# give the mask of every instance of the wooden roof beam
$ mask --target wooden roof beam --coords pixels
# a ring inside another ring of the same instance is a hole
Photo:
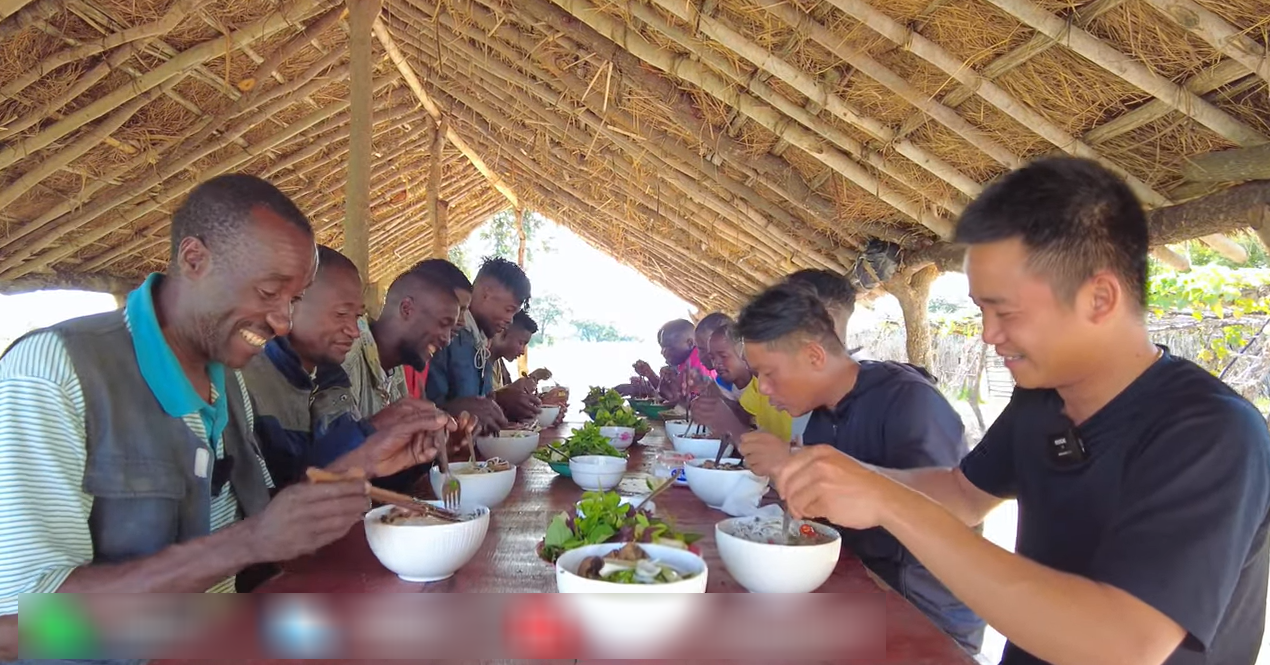
[[[795,103],[785,95],[755,77],[736,71],[724,57],[708,48],[700,48],[697,39],[642,5],[631,5],[633,15],[690,51],[700,60],[726,76],[764,102],[845,151],[855,160],[865,162],[920,196],[957,215],[966,208],[964,203],[928,193],[927,188],[886,159],[881,154],[817,115],[810,109]],[[802,89],[791,81],[785,81],[803,93],[816,105],[824,105],[837,117],[875,137],[882,143],[890,143],[891,129],[873,119],[862,117],[839,96],[830,93],[817,81],[787,63],[780,65],[773,64],[771,69],[780,69],[783,74],[800,80],[808,88]],[[888,147],[972,198],[982,190],[977,183],[945,161],[908,141],[898,141]],[[809,155],[845,176],[830,154],[822,154],[818,151]],[[739,108],[744,117],[752,117]],[[789,142],[778,134],[780,141]]]
[[[1240,146],[1259,145],[1269,140],[1254,129],[1203,99],[1153,72],[1144,65],[1103,42],[1093,35],[1066,22],[1028,0],[986,0],[1032,28],[1063,44],[1069,49],[1145,92],[1168,104],[1175,110],[1193,119],[1223,137]]]
[[[1222,183],[1252,180],[1270,180],[1270,143],[1259,146],[1211,152],[1190,157],[1182,168],[1182,174],[1188,181]]]
[[[1191,0],[1146,0],[1149,4],[1183,28],[1202,39],[1228,57],[1242,64],[1264,81],[1270,82],[1270,60],[1263,46],[1226,21],[1222,17]]]
[[[614,121],[611,116],[617,111],[610,111],[605,119],[586,109],[581,109],[570,116],[579,119],[595,133],[608,139],[632,160],[651,159],[656,163],[658,175],[669,183],[718,213],[725,220],[748,217],[755,225],[737,224],[738,228],[773,249],[777,256],[789,256],[786,248],[799,250],[821,267],[839,271],[842,267],[836,259],[824,254],[805,240],[795,237],[773,224],[757,210],[747,208],[749,203],[740,198],[728,202],[700,185],[701,174],[636,143],[620,132],[614,132],[607,126]],[[484,78],[490,87],[502,82],[516,83],[554,108],[566,108],[572,105],[557,93],[544,90],[544,86],[536,85],[525,75],[490,58],[479,58],[460,42],[453,42],[448,47],[472,56],[471,62],[479,68],[478,75]],[[517,102],[531,109],[546,122],[554,124],[561,132],[569,133],[572,129],[554,113],[537,102],[516,94]],[[576,134],[571,140],[588,145],[594,142],[592,135]],[[461,100],[471,108],[470,100]]]
[[[1037,33],[1023,44],[998,57],[984,67],[980,73],[983,78],[993,81],[1060,43],[1043,34]],[[1095,0],[1075,9],[1067,19],[1077,27],[1085,28],[1094,20],[1128,1],[1129,0]],[[942,103],[951,108],[957,108],[975,95],[975,89],[962,85],[957,87],[943,97]],[[915,113],[902,123],[898,135],[905,138],[923,126],[930,117],[920,111]]]
[[[601,12],[587,0],[551,0],[568,13],[652,65],[692,83],[723,102],[736,107],[765,127],[811,155],[824,159],[851,180],[880,199],[928,228],[939,237],[948,237],[953,229],[951,221],[932,213],[913,201],[895,191],[845,154],[824,144],[819,137],[800,127],[784,122],[785,117],[773,108],[737,90],[699,63],[658,48]],[[631,3],[620,3],[629,8]]]
[[[381,19],[376,18],[373,28],[376,36],[405,81],[417,98],[439,126],[443,125],[443,112],[432,100],[409,64],[401,53],[391,35]],[[475,168],[490,182],[492,186],[505,196],[515,209],[521,207],[516,193],[503,181],[502,177],[492,171],[480,157],[454,129],[450,128],[446,130],[446,139],[466,156]]]

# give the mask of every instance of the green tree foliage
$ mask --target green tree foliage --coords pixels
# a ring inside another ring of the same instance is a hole
[[[612,325],[589,320],[572,320],[571,324],[574,328],[577,338],[586,342],[622,342],[635,341],[634,337],[622,334]]]
[[[479,235],[480,239],[491,244],[495,255],[515,262],[518,257],[519,240],[515,224],[515,211],[506,210],[496,214],[480,228]],[[547,218],[536,212],[525,212],[523,222],[526,235],[526,254],[525,261],[528,266],[536,254],[551,252],[544,241],[539,240],[538,234]]]
[[[573,315],[571,311],[560,296],[554,293],[534,297],[531,303],[530,313],[539,327],[539,333],[531,339],[531,346],[537,346],[543,344],[551,344],[555,338],[553,332],[557,331],[560,325]]]

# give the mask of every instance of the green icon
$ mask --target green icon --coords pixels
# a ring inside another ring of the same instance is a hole
[[[75,596],[60,594],[23,594],[19,601],[19,627],[23,657],[71,659],[95,658],[99,656],[98,637],[90,619]]]

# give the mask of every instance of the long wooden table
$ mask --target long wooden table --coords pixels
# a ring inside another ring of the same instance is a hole
[[[531,458],[519,468],[515,487],[507,501],[493,510],[489,532],[483,545],[472,560],[448,580],[429,584],[407,583],[382,566],[369,549],[363,529],[355,528],[348,536],[313,555],[286,564],[282,573],[256,590],[265,593],[551,593],[556,591],[554,567],[538,558],[535,549],[553,515],[571,508],[583,493],[570,479],[558,476],[546,464]],[[875,594],[884,598],[887,653],[883,663],[935,664],[972,663],[976,662],[900,595],[876,582],[857,558],[844,548],[838,567],[818,593]],[[714,525],[728,515],[705,506],[685,487],[673,487],[656,498],[658,513],[671,515],[680,529],[705,535],[699,543],[710,570],[708,592],[732,593],[745,591],[727,572],[714,545]],[[652,472],[656,450],[669,445],[659,426],[630,451],[630,470]],[[557,431],[543,431],[543,443],[561,438]]]

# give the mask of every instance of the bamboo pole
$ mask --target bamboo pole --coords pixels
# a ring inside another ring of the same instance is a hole
[[[1163,101],[1154,99],[1103,124],[1086,131],[1083,137],[1086,142],[1095,145],[1106,142],[1164,117],[1173,112],[1172,105]],[[1186,81],[1182,86],[1189,92],[1196,95],[1202,95],[1213,92],[1248,75],[1247,69],[1236,61],[1227,59],[1219,62]],[[1240,84],[1228,92],[1236,95],[1246,84]],[[1250,77],[1246,83],[1256,83],[1256,79]]]
[[[1043,34],[1036,33],[1028,41],[998,57],[983,67],[980,73],[985,79],[993,80],[1021,66],[1060,43]],[[1099,17],[1129,1],[1127,0],[1095,0],[1073,9],[1067,20],[1078,27],[1085,28]],[[963,85],[955,88],[941,100],[943,104],[955,109],[974,96],[974,89]],[[899,137],[906,137],[921,128],[930,117],[917,111],[903,122],[898,133]]]
[[[716,32],[727,30],[728,46],[755,63],[763,71],[768,71],[806,96],[817,106],[825,108],[844,122],[858,128],[933,175],[973,198],[982,190],[979,184],[940,158],[907,140],[896,140],[893,130],[875,119],[864,116],[839,96],[832,93],[818,81],[787,62],[770,55],[758,45],[720,24]],[[652,25],[718,71],[726,73],[731,79],[786,116],[795,120],[821,137],[827,138],[857,159],[865,161],[897,181],[904,183],[920,195],[925,195],[923,187],[904,174],[903,170],[887,162],[880,154],[787,97],[762,80],[738,72],[717,54],[702,48],[693,37],[663,19],[650,9],[641,5],[632,5],[632,12],[641,20]],[[965,207],[958,202],[930,197],[951,212],[958,213]],[[834,168],[833,164],[821,159],[828,166]]]
[[[1191,0],[1146,0],[1149,4],[1167,16],[1180,26],[1199,37],[1228,57],[1242,64],[1265,82],[1270,82],[1270,60],[1264,47],[1215,13]]]
[[[724,173],[719,167],[679,140],[670,136],[647,123],[640,123],[623,109],[596,99],[603,92],[590,87],[571,70],[561,69],[537,47],[537,43],[518,29],[470,0],[463,5],[472,22],[456,22],[448,12],[439,14],[440,22],[456,34],[479,40],[486,35],[497,36],[499,40],[489,40],[489,47],[499,52],[511,62],[517,62],[535,78],[524,75],[493,59],[474,57],[470,60],[511,81],[521,81],[526,90],[551,106],[570,109],[569,113],[578,114],[582,113],[569,99],[537,81],[558,83],[577,98],[578,102],[607,123],[595,128],[609,138],[621,131],[642,136],[641,153],[647,151],[688,176],[714,182],[733,195],[741,197],[768,217],[782,222],[790,229],[798,228],[801,221],[798,217],[761,195],[751,187]],[[460,52],[475,56],[474,50],[464,40],[454,40],[450,46]],[[503,46],[503,41],[517,46],[532,57],[529,61]],[[812,219],[827,224],[833,218],[815,214]],[[406,15],[415,12],[408,4],[401,8]]]
[[[118,69],[128,58],[139,52],[133,44],[115,50],[90,70],[77,78],[73,84],[57,96],[10,123],[0,127],[1,136],[16,136],[37,123],[54,117],[55,113],[94,85],[112,71]]]
[[[350,92],[350,111],[349,148],[343,231],[344,235],[342,253],[352,261],[361,275],[368,276],[370,263],[369,226],[373,220],[369,204],[371,184],[370,174],[373,158],[373,41],[372,26],[381,11],[381,0],[346,0],[349,12]],[[373,305],[371,290],[365,290],[363,296],[368,307]],[[368,278],[363,284],[372,284]]]
[[[129,28],[106,36],[99,39],[89,40],[76,47],[64,49],[49,56],[24,71],[0,89],[0,96],[11,98],[19,92],[42,77],[63,66],[106,51],[134,42],[166,34],[179,24],[199,2],[199,0],[176,0],[168,8],[162,17],[149,23]]]
[[[448,235],[441,209],[440,189],[441,185],[441,172],[447,125],[443,120],[434,127],[430,153],[430,174],[427,194],[429,215],[429,221],[432,227],[432,258],[445,258],[448,254]]]
[[[144,203],[139,204],[124,212],[121,219],[108,224],[103,224],[91,231],[18,267],[1,274],[0,277],[17,276],[40,270],[73,254],[83,248],[120,229],[171,200],[182,195],[198,183],[192,181],[185,181],[163,190]],[[235,155],[201,171],[201,180],[239,168],[294,137],[304,130],[348,108],[348,101],[341,100],[319,109],[243,150],[242,154]]]
[[[153,100],[162,92],[156,88],[136,98],[109,116],[95,127],[81,136],[72,144],[25,173],[7,187],[0,191],[0,209],[4,208],[46,178],[95,147],[132,117],[141,108]]]
[[[1260,146],[1218,151],[1206,153],[1189,157],[1182,168],[1182,174],[1188,181],[1199,182],[1236,182],[1248,180],[1270,179],[1270,144]]]
[[[864,189],[902,213],[925,226],[941,238],[951,237],[953,227],[950,221],[931,212],[896,192],[842,152],[824,145],[820,138],[808,131],[784,121],[784,115],[746,94],[737,91],[720,78],[696,62],[657,47],[599,11],[587,0],[551,0],[568,13],[652,65],[692,83],[721,101],[734,107],[780,137],[824,162]]]
[[[6,39],[29,26],[39,19],[53,16],[61,10],[61,0],[38,0],[33,4],[27,4],[30,0],[7,0],[15,6],[19,3],[27,5],[8,15],[0,16],[0,40]]]
[[[1239,146],[1250,146],[1265,143],[1268,139],[1243,122],[1229,115],[1212,104],[1153,72],[1141,63],[1118,51],[1087,32],[1071,25],[1028,0],[986,0],[1051,39],[1062,42],[1066,47],[1111,73],[1171,106],[1175,110],[1191,118]]]
[[[443,112],[430,98],[409,64],[399,50],[385,25],[377,18],[373,27],[376,36],[392,61],[397,67],[402,77],[424,107],[438,124],[442,122]],[[447,129],[446,139],[468,158],[476,169],[490,181],[491,185],[506,197],[513,207],[519,206],[519,199],[510,186],[506,184],[500,176],[489,169],[483,159],[470,148],[464,139],[451,129]]]
[[[827,220],[838,219],[838,206],[834,201],[816,192],[785,159],[770,153],[753,154],[749,147],[716,128],[700,114],[694,103],[675,82],[645,66],[643,61],[587,25],[574,21],[568,13],[548,0],[518,0],[514,7],[499,5],[500,11],[524,11],[532,17],[528,23],[543,31],[548,39],[564,39],[562,33],[545,31],[548,26],[569,26],[569,39],[577,41],[615,67],[640,94],[647,94],[667,105],[671,120],[691,135],[699,137],[707,160],[717,158],[740,171],[748,181],[760,184],[812,216]],[[531,48],[527,52],[536,53],[539,49]],[[496,0],[481,0],[486,4]]]
[[[873,79],[935,119],[982,152],[1008,168],[1017,168],[1023,164],[1020,158],[948,108],[934,101],[896,73],[861,51],[847,46],[843,40],[806,14],[788,4],[768,4],[767,10],[794,28],[797,34],[806,35],[860,72]],[[837,95],[831,93],[812,77],[744,36],[725,22],[706,13],[700,13],[690,0],[654,0],[657,4],[748,60],[758,67],[793,85],[817,104],[826,108],[873,135],[876,140],[888,141],[893,138],[894,132],[879,121],[865,118]],[[880,134],[869,130],[872,125]]]
[[[916,194],[926,198],[957,215],[966,207],[962,202],[927,192],[928,188],[911,178],[904,170],[889,162],[878,152],[805,107],[796,103],[764,81],[764,77],[748,75],[738,71],[713,50],[700,48],[692,36],[665,20],[650,8],[640,5],[632,5],[634,15],[689,50],[704,63],[724,74],[757,98],[841,148],[855,159],[866,162],[893,179],[905,185]],[[827,108],[843,121],[858,127],[882,143],[891,145],[896,152],[971,197],[978,195],[982,189],[979,184],[940,158],[906,140],[892,141],[893,131],[881,122],[862,116],[840,97],[830,92],[820,83],[784,61],[772,60],[767,64],[797,81],[785,81],[810,98],[814,106]],[[747,42],[747,50],[757,58],[763,57],[758,46]],[[832,169],[832,164],[820,160]],[[784,138],[781,143],[789,145]]]
[[[183,75],[189,68],[222,54],[229,48],[234,48],[271,35],[295,23],[297,18],[316,4],[318,0],[294,0],[286,6],[253,23],[222,38],[213,39],[190,48],[131,82],[119,87],[36,134],[13,145],[0,148],[0,169],[5,168],[47,146],[132,99],[176,76]]]

